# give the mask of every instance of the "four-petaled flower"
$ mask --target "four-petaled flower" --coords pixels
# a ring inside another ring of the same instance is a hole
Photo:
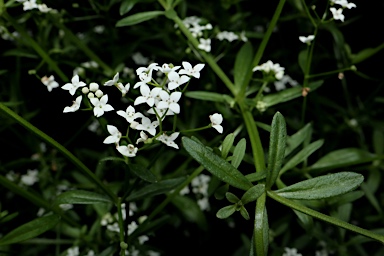
[[[330,10],[332,13],[334,19],[337,20],[341,20],[343,23],[344,21],[345,16],[342,13],[343,9],[341,8],[337,9],[333,7],[331,7]]]
[[[153,136],[155,136],[156,132],[156,128],[159,124],[159,122],[157,121],[153,121],[152,123],[150,119],[146,117],[142,117],[141,125],[140,123],[135,126],[135,129],[138,130],[142,130],[146,131]]]
[[[162,100],[157,104],[157,108],[162,109],[168,109],[168,108],[173,112],[177,114],[180,113],[180,107],[178,103],[176,103],[180,100],[182,93],[180,92],[174,92],[170,94],[169,94],[165,91],[160,91],[159,97],[160,96]]]
[[[192,69],[192,65],[188,62],[182,62],[183,68],[185,69],[181,69],[179,72],[180,75],[184,74],[190,76],[192,76],[198,79],[199,77],[200,79],[200,71],[204,68],[205,64],[199,64],[195,65]]]
[[[97,117],[103,116],[104,112],[115,110],[114,109],[111,105],[107,104],[108,100],[108,95],[105,95],[100,98],[101,99],[95,98],[91,98],[90,100],[93,105],[94,105],[94,110],[93,108],[94,114]]]
[[[208,39],[200,38],[199,41],[200,42],[198,46],[198,48],[207,52],[210,52],[211,50],[211,39]]]
[[[178,137],[179,133],[180,132],[175,132],[170,135],[169,136],[164,133],[155,139],[158,140],[170,147],[172,147],[178,149],[179,149],[178,145],[173,141]]]
[[[105,144],[111,144],[113,143],[118,144],[122,135],[121,133],[115,126],[111,125],[107,125],[107,129],[108,131],[111,135],[106,138],[103,142]]]
[[[125,145],[123,146],[118,146],[116,149],[123,155],[129,157],[135,157],[138,150],[138,148],[131,144],[130,144],[126,146]]]
[[[307,37],[303,36],[299,36],[299,40],[304,43],[309,44],[310,44],[311,41],[314,40],[315,36],[314,35],[310,35]]]
[[[123,117],[128,121],[126,122],[132,123],[133,120],[140,117],[144,117],[142,113],[138,112],[136,114],[134,107],[133,108],[130,104],[126,110],[127,111],[123,111],[121,110],[117,111],[117,114]]]
[[[48,91],[51,92],[53,88],[56,88],[60,85],[54,80],[54,76],[52,75],[49,77],[45,76],[41,78],[41,82],[46,86],[47,86]]]
[[[215,129],[220,133],[224,132],[223,131],[223,126],[222,128],[221,124],[223,120],[223,118],[221,114],[216,113],[214,114],[209,116],[211,122],[211,126]]]
[[[82,98],[82,96],[78,96],[73,102],[72,106],[69,106],[65,107],[63,113],[72,112],[73,112],[77,111],[80,107],[81,102]]]
[[[122,97],[124,97],[129,90],[130,88],[130,83],[128,83],[124,86],[123,84],[119,82],[120,83],[117,83],[116,87],[117,85],[118,89],[122,92]]]
[[[148,85],[143,85],[140,87],[140,91],[142,95],[142,96],[137,97],[134,102],[134,105],[137,105],[143,103],[147,103],[151,108],[155,103],[155,99],[158,95],[159,93],[162,89],[158,87],[156,87],[151,90],[150,89]]]
[[[173,90],[180,86],[181,85],[189,81],[190,79],[188,76],[184,75],[180,76],[177,72],[171,71],[172,72],[168,73],[168,80],[169,78],[168,88],[169,90]]]
[[[83,82],[79,81],[79,76],[75,74],[71,80],[72,83],[67,83],[63,86],[61,88],[65,90],[69,90],[69,93],[72,95],[74,95],[76,91],[79,87],[84,87],[86,84]]]

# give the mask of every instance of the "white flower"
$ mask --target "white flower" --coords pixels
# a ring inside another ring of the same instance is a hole
[[[134,221],[133,221],[129,224],[128,225],[128,236],[132,234],[138,227],[137,223]]]
[[[139,236],[138,239],[140,244],[145,244],[143,243],[149,240],[149,237],[145,235],[141,235],[143,236]]]
[[[150,73],[148,74],[144,72],[138,75],[140,80],[140,82],[137,82],[134,86],[133,88],[135,89],[144,85],[148,85],[146,84],[149,83],[152,79],[152,74]]]
[[[141,124],[137,124],[135,128],[137,130],[142,130],[146,131],[153,136],[155,136],[156,132],[156,128],[159,124],[159,122],[157,121],[153,121],[152,123],[150,119],[146,117],[142,117],[142,119]]]
[[[356,8],[356,5],[353,3],[348,3],[348,1],[346,0],[331,0],[332,3],[335,4],[341,5],[344,8],[349,8],[347,9]]]
[[[200,79],[200,71],[204,68],[205,64],[199,64],[195,65],[192,69],[192,65],[188,62],[182,62],[183,68],[185,69],[181,69],[179,72],[180,75],[186,74],[184,75],[192,76],[198,79],[199,77]]]
[[[36,170],[29,170],[28,169],[27,174],[21,176],[21,183],[25,185],[30,186],[39,181],[38,175],[38,171]]]
[[[286,247],[284,248],[285,252],[281,255],[284,256],[302,256],[302,254],[298,253],[296,248],[290,248]]]
[[[170,135],[169,136],[165,134],[165,133],[156,138],[156,140],[160,141],[167,145],[167,146],[172,147],[178,149],[179,149],[178,145],[173,141],[178,137],[179,133],[180,132],[175,132]]]
[[[188,185],[186,186],[182,189],[180,190],[179,194],[181,195],[185,195],[190,193],[190,190]]]
[[[103,116],[104,112],[115,110],[114,109],[111,105],[107,104],[108,100],[108,95],[105,95],[99,99],[97,98],[91,98],[90,100],[93,105],[94,105],[94,110],[93,108],[94,114],[97,117]]]
[[[47,7],[47,5],[45,4],[38,4],[37,7],[38,8],[40,12],[45,13],[47,13],[53,10],[52,8]]]
[[[142,95],[142,96],[137,97],[134,102],[134,105],[137,105],[143,103],[147,103],[151,108],[155,103],[155,99],[158,95],[161,90],[163,90],[159,87],[156,87],[151,90],[150,89],[148,85],[143,85],[140,87],[140,91]]]
[[[47,86],[48,91],[51,92],[53,88],[56,88],[60,85],[54,80],[54,76],[52,74],[49,78],[46,76],[45,76],[41,78],[41,82],[46,86]]]
[[[37,0],[30,0],[28,1],[23,2],[23,9],[24,11],[31,10],[39,7],[37,6],[36,1]]]
[[[197,200],[197,203],[199,207],[202,211],[207,210],[211,209],[210,208],[208,197],[204,197],[202,198]]]
[[[112,125],[107,125],[107,129],[108,131],[111,135],[106,138],[103,142],[105,144],[109,144],[116,143],[116,145],[119,141],[122,135],[116,127]]]
[[[68,106],[64,108],[63,113],[72,112],[73,112],[77,111],[80,107],[81,102],[82,98],[82,96],[78,96],[73,102],[72,106]]]
[[[275,76],[276,79],[279,80],[283,77],[285,68],[281,67],[279,63],[273,64],[273,62],[269,60],[267,62],[260,65],[256,66],[252,69],[253,72],[257,71],[261,71],[267,74],[271,73],[272,72]]]
[[[113,223],[112,225],[108,224],[110,225],[107,225],[107,229],[113,232],[115,232],[119,233],[120,231],[120,230],[119,226],[117,222]]]
[[[163,73],[169,73],[169,72],[178,70],[181,67],[179,66],[170,67],[169,64],[164,63],[159,70]]]
[[[153,70],[158,71],[160,68],[157,63],[152,63],[147,67],[139,67],[136,71],[136,73],[138,76],[143,73],[151,74]]]
[[[303,36],[299,36],[299,40],[304,43],[310,44],[311,41],[314,40],[315,36],[314,35],[310,35],[307,37]]]
[[[197,176],[191,181],[191,184],[193,193],[198,194],[200,194],[204,196],[208,196],[208,188],[211,177],[207,175],[203,174],[201,174]]]
[[[66,256],[76,256],[80,255],[79,251],[79,247],[77,246],[75,246],[75,247],[67,249],[67,253]]]
[[[69,93],[72,95],[74,95],[76,91],[79,87],[82,87],[86,85],[84,82],[79,81],[79,76],[75,74],[71,80],[72,83],[67,83],[63,86],[61,88],[65,90],[69,90]]]
[[[135,157],[138,150],[138,148],[131,144],[127,145],[129,146],[118,146],[117,149],[122,155],[129,157]]]
[[[148,139],[148,135],[143,131],[141,131],[140,133],[140,137],[141,138],[137,139],[136,144],[141,143],[139,142],[143,142],[146,143],[144,142]]]
[[[130,83],[128,83],[124,86],[123,84],[119,82],[120,83],[117,83],[116,87],[117,85],[118,89],[122,92],[122,97],[124,97],[129,90],[130,88]]]
[[[208,39],[200,38],[199,41],[200,42],[198,46],[198,48],[207,52],[210,52],[211,50],[211,39]]]
[[[184,75],[180,76],[177,72],[171,71],[172,72],[168,73],[168,80],[169,78],[168,88],[169,90],[173,90],[180,86],[181,85],[189,81],[190,79],[188,76]]]
[[[267,104],[263,101],[259,101],[256,103],[256,107],[260,112],[264,112],[267,108]]]
[[[280,91],[286,89],[286,85],[287,83],[291,85],[292,86],[297,86],[298,84],[298,82],[294,80],[288,75],[284,75],[281,80],[278,80],[274,82],[274,84],[276,91]]]
[[[224,132],[223,131],[223,126],[222,128],[221,124],[223,120],[223,118],[221,114],[216,113],[214,114],[209,116],[211,122],[211,126],[215,129],[220,133]]]
[[[117,114],[123,117],[128,121],[126,122],[132,123],[133,120],[140,117],[143,117],[143,114],[139,112],[136,113],[134,107],[130,106],[129,105],[125,112],[121,110],[117,111]]]
[[[119,78],[119,73],[117,72],[112,80],[108,80],[108,81],[104,83],[104,86],[110,86],[114,85],[118,82]]]
[[[168,109],[168,108],[173,112],[177,114],[180,113],[180,107],[178,103],[176,103],[180,100],[182,93],[180,92],[174,92],[170,94],[169,94],[165,91],[161,90],[163,91],[160,91],[159,96],[161,97],[162,101],[161,101],[157,104],[157,108],[160,109]]]
[[[343,23],[344,21],[345,16],[342,13],[343,9],[341,8],[337,9],[333,7],[331,7],[330,10],[332,13],[334,19],[337,20],[341,20]]]
[[[224,40],[224,39],[229,41],[230,42],[235,41],[233,40],[238,40],[239,38],[239,36],[234,33],[230,31],[221,31],[223,32],[219,32],[216,36],[218,40],[219,39],[220,41]]]
[[[245,31],[242,31],[240,34],[240,38],[243,42],[247,42],[248,40],[248,38],[246,36]]]

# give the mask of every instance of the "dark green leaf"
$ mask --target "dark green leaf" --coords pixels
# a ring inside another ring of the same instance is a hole
[[[300,182],[276,191],[277,194],[283,197],[291,199],[319,199],[326,198],[339,195],[344,194],[356,188],[363,182],[364,178],[361,174],[350,172],[340,172],[333,174],[325,175],[314,178]]]
[[[229,188],[229,184],[226,184],[220,187],[215,191],[214,195],[216,199],[220,200],[224,199],[225,195],[228,192]],[[214,175],[213,177],[215,177]]]
[[[245,190],[247,190],[253,186],[252,183],[247,180],[243,174],[226,161],[215,154],[206,147],[193,140],[183,136],[182,141],[183,145],[187,152],[198,162],[202,165],[210,172],[217,177],[223,181],[230,184],[232,186]]]
[[[133,8],[135,4],[139,2],[141,0],[126,0],[121,3],[119,12],[121,16],[127,13]]]
[[[384,43],[374,48],[367,48],[362,50],[356,54],[351,54],[350,56],[351,62],[352,64],[356,64],[365,60],[371,57],[376,54],[383,49],[384,49]]]
[[[0,239],[0,245],[4,245],[16,243],[20,242],[36,237],[53,228],[60,220],[60,216],[55,214],[50,215],[38,218],[31,221],[18,227],[10,232]]]
[[[261,196],[265,191],[265,185],[263,184],[259,184],[254,186],[245,192],[242,197],[241,200],[244,205],[250,202],[257,200],[257,198]]]
[[[250,42],[246,42],[242,47],[238,53],[235,60],[234,71],[234,79],[235,87],[238,93],[242,88],[243,88],[248,85],[249,82],[252,75],[252,70],[251,72],[252,67],[253,55],[253,50],[252,46]]]
[[[128,164],[129,169],[137,176],[142,179],[148,182],[155,183],[153,182],[157,182],[158,179],[157,178],[153,173],[142,165],[138,164]]]
[[[237,197],[237,196],[230,192],[227,192],[225,195],[228,201],[232,203],[236,203],[241,200]]]
[[[378,158],[374,155],[364,150],[356,148],[345,148],[343,149],[337,150],[329,153],[320,159],[314,164],[310,166],[310,170],[329,170],[358,164],[370,162]]]
[[[145,197],[146,198],[161,194],[166,193],[174,189],[178,186],[183,182],[184,182],[186,178],[184,177],[180,177],[178,178],[170,179],[159,181],[160,182],[150,184],[136,191],[135,191],[127,197],[126,201],[135,201]]]
[[[300,151],[287,162],[282,168],[280,172],[280,175],[293,168],[305,160],[314,152],[322,146],[324,142],[323,140],[319,140],[310,144],[304,148]]]
[[[133,25],[152,19],[156,17],[164,14],[164,11],[147,11],[149,12],[144,12],[135,14],[122,19],[117,22],[116,25],[118,27],[129,26]]]
[[[219,102],[224,103],[229,103],[234,102],[234,100],[231,96],[224,94],[217,93],[204,91],[187,91],[184,95],[187,97],[191,98],[196,99],[207,101]]]
[[[246,142],[245,138],[244,138],[239,141],[234,150],[232,158],[231,163],[235,168],[238,168],[242,161],[244,157],[246,148]]]
[[[87,204],[106,203],[112,203],[112,202],[109,197],[94,192],[79,190],[71,190],[65,192],[61,194],[53,201],[53,205],[70,204]]]
[[[234,141],[234,135],[235,134],[231,133],[227,135],[222,144],[221,155],[223,159],[226,159],[230,150],[233,145]]]
[[[266,183],[267,189],[271,188],[271,187],[275,182],[279,174],[282,162],[284,160],[286,143],[286,125],[285,120],[283,116],[280,112],[276,112],[273,118],[271,128],[269,149],[268,160],[268,169]]]
[[[236,205],[230,205],[225,207],[224,207],[219,210],[216,214],[216,217],[220,219],[224,219],[227,218],[233,214],[236,210]]]
[[[301,69],[304,74],[305,72],[306,64],[308,56],[308,49],[307,49],[300,51],[300,52],[298,56],[298,62]]]

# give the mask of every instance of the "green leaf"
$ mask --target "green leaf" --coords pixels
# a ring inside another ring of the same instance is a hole
[[[253,182],[261,180],[265,178],[266,178],[267,174],[267,172],[265,169],[264,171],[252,173],[245,176],[250,182]]]
[[[290,199],[321,199],[339,195],[344,194],[356,188],[363,182],[364,178],[361,174],[350,172],[341,172],[333,174],[325,175],[314,178],[297,183],[279,190],[275,191],[278,195]]]
[[[61,194],[53,201],[53,205],[70,204],[87,204],[106,203],[112,203],[112,202],[109,197],[94,192],[79,190],[71,190],[65,192]]]
[[[228,192],[229,188],[229,184],[226,184],[220,187],[215,191],[214,195],[217,200],[221,200],[224,199],[226,193]],[[214,175],[213,177],[215,177]]]
[[[186,178],[184,177],[180,177],[178,178],[170,179],[159,181],[160,182],[150,184],[136,191],[135,191],[126,198],[126,201],[135,201],[145,197],[146,198],[161,194],[166,193],[174,189],[178,186],[183,182],[184,182]]]
[[[53,228],[60,220],[60,216],[55,214],[50,215],[38,218],[31,221],[18,227],[0,239],[0,245],[6,245],[20,242],[36,237]]]
[[[351,62],[352,64],[356,64],[365,60],[371,57],[376,54],[383,49],[384,49],[384,43],[374,48],[367,48],[362,50],[356,54],[351,54],[350,56]]]
[[[236,210],[236,205],[228,205],[230,206],[226,206],[222,208],[216,213],[216,217],[220,219],[224,219],[227,218],[233,214]]]
[[[302,97],[302,88],[301,86],[297,86],[295,87],[283,90],[279,92],[271,94],[264,96],[262,100],[266,105],[267,108],[276,105],[280,103],[286,102],[299,97]],[[310,88],[310,92],[314,91],[315,90],[321,86],[323,82],[323,80],[319,80],[321,81],[317,81],[310,83],[309,83],[308,87]]]
[[[265,191],[265,185],[263,184],[257,184],[245,192],[242,197],[241,200],[243,204],[244,205],[250,202],[257,200]]]
[[[212,92],[202,91],[187,91],[184,95],[187,97],[191,98],[196,99],[207,101],[219,102],[224,103],[228,103],[231,105],[232,101],[234,105],[235,100],[230,96],[229,95]]]
[[[246,148],[246,142],[245,138],[244,138],[239,141],[234,150],[232,158],[231,163],[235,168],[238,168],[242,161],[244,157]]]
[[[249,220],[250,218],[250,217],[245,207],[243,206],[241,206],[240,211],[241,215],[243,216],[245,220]]]
[[[133,8],[135,4],[139,2],[141,0],[126,0],[121,3],[119,12],[121,16],[127,13]]]
[[[304,148],[300,151],[287,162],[282,168],[280,172],[280,175],[293,168],[305,160],[314,152],[322,146],[324,142],[323,140],[319,140],[310,144]]]
[[[236,203],[240,201],[240,200],[237,196],[230,192],[227,192],[225,195],[228,201],[232,203]]]
[[[233,145],[234,141],[234,133],[231,133],[227,135],[222,144],[222,146],[221,155],[223,159],[226,159],[230,150]]]
[[[276,112],[273,118],[271,128],[269,149],[268,162],[268,169],[266,183],[267,189],[271,188],[275,182],[279,174],[282,162],[284,160],[286,143],[286,125],[285,120],[283,116],[280,112]]]
[[[247,180],[244,175],[229,163],[215,154],[206,147],[191,139],[186,137],[182,137],[182,142],[185,149],[194,159],[202,165],[210,172],[221,180],[235,187],[240,189],[247,190],[253,186],[252,183]]]
[[[199,227],[206,231],[207,228],[207,221],[204,214],[196,202],[196,200],[192,200],[191,198],[178,195],[177,195],[172,198],[172,203],[179,209],[186,219],[188,221],[196,223]]]
[[[311,135],[313,128],[312,130],[312,125],[309,123],[302,128],[294,134],[292,135],[287,137],[287,143],[285,152],[285,156],[287,156],[295,149],[306,139]]]
[[[334,169],[358,164],[370,162],[378,158],[377,156],[366,151],[361,149],[355,148],[346,148],[338,150],[329,153],[317,161],[316,163],[309,167],[311,171],[316,171],[320,170],[322,171]]]
[[[300,51],[300,52],[298,56],[298,62],[301,69],[303,73],[305,73],[305,69],[308,55],[308,49],[307,49]]]
[[[157,177],[149,170],[142,165],[138,164],[128,164],[129,169],[137,176],[145,181],[153,183],[158,181]]]
[[[122,19],[117,22],[116,25],[118,27],[129,26],[133,25],[152,19],[156,17],[164,14],[164,11],[149,11],[147,12],[143,12],[132,15]]]
[[[250,42],[246,42],[242,47],[238,53],[235,60],[234,71],[234,81],[237,92],[241,91],[241,89],[246,87],[248,84],[252,75],[251,69],[253,68],[252,66],[253,54],[253,50],[252,46]]]

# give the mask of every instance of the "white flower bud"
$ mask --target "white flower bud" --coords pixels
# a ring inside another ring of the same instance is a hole
[[[95,95],[99,98],[101,98],[103,96],[103,92],[101,90],[97,90],[95,93]]]
[[[96,83],[92,82],[91,84],[90,82],[90,91],[96,92],[99,88],[99,85]]]
[[[88,94],[88,98],[90,99],[95,97],[95,95],[91,92],[89,93]]]
[[[87,94],[89,91],[90,90],[86,87],[83,87],[82,89],[82,93]]]

